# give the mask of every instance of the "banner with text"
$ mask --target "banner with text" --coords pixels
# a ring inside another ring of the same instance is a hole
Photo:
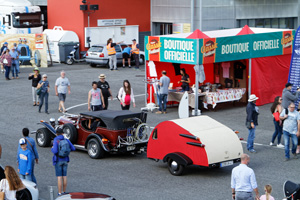
[[[292,54],[293,47],[294,31],[284,31],[280,32],[276,32],[235,36],[215,38],[199,39],[171,38],[146,36],[145,38],[146,52],[146,60],[189,64],[201,64],[221,62],[253,58],[264,57],[288,54]],[[199,48],[197,52],[197,41],[199,44]],[[197,61],[197,53],[199,57],[199,63]]]
[[[294,43],[291,61],[289,74],[288,81],[289,82],[293,84],[292,92],[295,92],[300,85],[300,27],[299,27],[296,32],[295,35]],[[296,105],[300,104],[299,103],[299,98],[296,102]]]
[[[148,36],[150,37],[145,37],[145,54],[146,60],[177,63],[189,64],[193,64],[193,65],[197,64],[197,44],[198,40],[196,39],[174,38],[158,37]]]

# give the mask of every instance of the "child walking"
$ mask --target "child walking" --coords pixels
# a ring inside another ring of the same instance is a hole
[[[19,141],[21,148],[18,152],[18,171],[20,174],[20,178],[25,179],[31,181],[32,181],[31,175],[32,169],[32,156],[30,150],[27,149],[27,145],[25,139],[23,138],[22,137]]]
[[[272,188],[272,186],[270,185],[265,185],[264,190],[265,190],[265,194],[260,197],[260,200],[275,200],[274,197],[271,196]]]

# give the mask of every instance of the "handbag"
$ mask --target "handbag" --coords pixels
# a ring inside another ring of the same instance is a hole
[[[42,87],[38,88],[36,91],[37,95],[40,95],[42,91]],[[1,200],[1,199],[0,198],[0,200]]]
[[[1,187],[2,188],[0,192],[0,200],[4,200],[5,198],[5,187],[3,187],[4,179],[3,179]]]
[[[6,58],[3,59],[3,64],[8,64],[8,62]]]
[[[275,121],[279,122],[280,120],[279,116],[280,116],[279,112],[274,112],[273,114]]]

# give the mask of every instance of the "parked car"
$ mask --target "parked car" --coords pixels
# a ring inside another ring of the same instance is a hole
[[[240,158],[243,153],[243,149],[240,140],[235,132],[229,128],[215,120],[207,116],[200,116],[195,117],[165,121],[157,125],[152,132],[148,142],[147,153],[147,157],[156,161],[163,160],[163,162],[167,162],[168,168],[171,174],[177,176],[182,174],[185,168],[189,165],[196,165],[208,167],[224,167],[232,165],[236,162],[240,162]]]
[[[95,65],[109,66],[109,60],[107,51],[106,44],[98,44],[96,45],[92,45],[92,47],[87,51],[86,56],[86,62],[90,64],[90,66],[95,67],[97,66]],[[129,46],[130,45],[124,44],[117,44],[115,47],[117,60],[117,64],[122,64],[122,58],[123,60],[122,53],[123,49]],[[144,64],[145,59],[145,55],[143,51],[140,51],[140,60],[139,58],[140,64]],[[131,59],[131,63],[134,63],[134,61],[135,60]],[[127,58],[126,61],[127,63]]]
[[[44,126],[43,128],[39,128],[36,132],[36,141],[39,146],[43,147],[47,147],[51,145],[51,141],[54,139],[56,131],[55,130],[59,127],[63,129],[65,138],[69,139],[73,143],[76,148],[87,150],[88,154],[91,158],[103,158],[106,151],[114,153],[121,152],[125,152],[140,153],[144,151],[148,141],[150,132],[150,128],[146,123],[147,113],[143,112],[139,113],[134,113],[128,110],[126,111],[103,110],[103,111],[90,112],[80,113],[80,115],[70,115],[70,114],[59,117],[58,124],[55,123],[55,119],[50,119],[50,123],[42,121],[40,124]],[[94,131],[89,125],[94,123],[97,125]]]
[[[73,199],[88,200],[114,200],[116,199],[108,195],[96,193],[77,192],[71,192],[73,193],[70,193],[57,197],[56,200],[69,200]]]
[[[20,200],[38,200],[39,194],[39,192],[37,188],[37,185],[33,182],[27,180],[21,179],[23,183],[26,188],[17,192],[17,199]],[[4,169],[0,164],[0,181],[5,178]]]

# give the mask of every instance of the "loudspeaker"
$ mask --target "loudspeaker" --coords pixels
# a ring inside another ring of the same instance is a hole
[[[90,10],[99,10],[99,9],[98,5],[90,5]]]
[[[86,5],[80,5],[80,10],[83,10],[84,11],[88,9],[88,6]]]

